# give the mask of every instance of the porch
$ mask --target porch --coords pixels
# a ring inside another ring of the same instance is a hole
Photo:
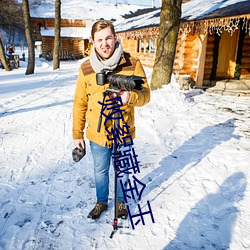
[[[250,80],[240,80],[228,79],[226,80],[221,80],[216,82],[215,85],[216,86],[205,88],[206,92],[211,93],[225,95],[235,96],[250,97]]]

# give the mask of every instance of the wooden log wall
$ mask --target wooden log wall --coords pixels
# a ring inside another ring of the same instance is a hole
[[[196,79],[197,69],[197,60],[199,51],[198,40],[197,42],[198,37],[194,35],[186,35],[188,36],[179,35],[178,37],[176,51],[173,70],[173,73],[177,75],[177,76],[182,75],[189,75],[192,79]]]
[[[61,38],[60,51],[68,51],[73,52],[73,40],[70,38]]]
[[[61,51],[68,51],[74,54],[77,58],[81,58],[84,56],[84,52],[85,50],[88,46],[88,40],[84,40],[76,38],[61,38],[60,52]],[[45,59],[48,53],[53,51],[54,41],[54,37],[42,37],[42,57]]]
[[[45,58],[46,58],[46,57],[48,53],[48,52],[52,52],[53,51],[53,47],[54,39],[53,37],[42,37],[42,57]]]
[[[136,53],[134,56],[139,59],[144,66],[149,68],[153,68],[154,64],[155,56],[155,54],[149,54],[151,53],[143,54]]]
[[[50,27],[54,27],[55,22],[54,18],[31,18],[32,25],[34,29],[39,29],[39,27],[47,28]],[[86,27],[86,21],[84,20],[76,20],[66,19],[62,19],[61,22],[61,27]]]
[[[136,58],[138,58],[145,67],[153,68],[155,57],[155,53],[151,53],[144,51],[145,52],[139,51],[138,50],[138,40],[132,39],[126,39],[120,38],[120,42],[122,43],[124,51],[128,52],[133,56]]]
[[[184,50],[185,42],[185,36],[181,35],[179,35],[177,41],[175,57],[174,62],[173,69],[173,73],[177,75],[178,75],[180,70],[183,68],[183,64],[184,60],[182,51]]]
[[[213,65],[214,50],[215,44],[215,34],[212,35],[208,34],[207,41],[206,57],[205,62],[204,72],[204,76],[203,80],[205,80],[205,82],[209,82],[205,85],[209,84],[210,79],[212,71]]]
[[[83,40],[82,39],[74,38],[73,41],[73,50],[72,50],[74,55],[76,55],[80,56],[80,55],[84,56],[85,51],[88,47],[89,41],[87,39]]]
[[[131,39],[128,40],[122,39],[119,41],[122,43],[124,51],[126,51],[134,55],[135,55],[136,51],[137,44],[137,40]]]
[[[198,40],[197,36],[193,35],[189,35],[191,36],[187,36],[185,44],[184,57],[184,61],[183,70],[179,73],[184,74],[186,74],[190,75],[191,78],[194,79],[196,78],[197,68],[197,60],[199,52]]]

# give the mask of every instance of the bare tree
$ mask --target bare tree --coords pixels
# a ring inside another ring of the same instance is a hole
[[[55,0],[55,25],[54,40],[53,57],[53,70],[60,68],[59,47],[60,49],[60,37],[61,19],[61,0]]]
[[[162,5],[160,17],[160,27],[156,55],[153,71],[151,84],[150,85],[152,90],[159,88],[164,84],[170,83],[174,60],[179,28],[181,13],[181,6],[182,0],[162,0]]]
[[[0,38],[0,59],[1,63],[6,71],[10,71],[11,69],[6,59],[5,51],[4,50],[4,45],[3,47],[1,36]]]
[[[31,23],[30,18],[29,1],[27,0],[22,0],[23,15],[24,19],[24,24],[26,40],[28,47],[28,63],[25,75],[33,74],[34,73],[35,63],[35,54],[34,43],[32,35]]]
[[[0,60],[2,65],[5,69],[6,71],[10,71],[11,69],[6,58],[6,54],[4,47],[4,43],[12,43],[14,42],[14,38],[16,34],[21,34],[23,29],[22,23],[23,25],[22,12],[21,5],[15,0],[0,0],[0,29],[2,29],[4,35],[2,37],[0,34]]]
[[[23,27],[23,18],[21,4],[16,0],[0,0],[0,28],[4,30],[13,41],[13,34],[19,33],[22,31]]]
[[[35,9],[44,4],[46,4],[46,0],[29,0],[29,3],[30,9]]]

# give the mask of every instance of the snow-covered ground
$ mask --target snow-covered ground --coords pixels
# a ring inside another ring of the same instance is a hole
[[[122,228],[118,230],[113,239],[109,238],[112,228],[113,216],[114,195],[113,188],[113,171],[111,171],[110,196],[109,208],[99,221],[90,223],[86,217],[95,202],[95,188],[93,176],[93,164],[88,143],[87,154],[79,163],[73,163],[71,155],[73,145],[71,137],[72,103],[77,75],[81,61],[61,62],[61,69],[53,71],[51,63],[37,57],[35,75],[24,76],[26,63],[21,62],[21,67],[8,72],[0,70],[0,249],[6,250],[29,249],[87,250],[94,249],[160,250],[181,249],[250,249],[250,194],[249,190],[250,176],[250,99],[207,94],[199,90],[179,91],[174,81],[160,90],[152,91],[150,104],[136,109],[137,137],[134,141],[136,153],[140,162],[140,172],[136,176],[146,187],[139,203],[143,211],[149,210],[146,203],[149,200],[155,222],[153,223],[149,213],[144,215],[145,225],[140,222],[133,231],[129,222],[124,223],[131,228]],[[136,202],[130,202],[130,208],[133,213],[137,212]],[[145,69],[150,80],[151,70]]]

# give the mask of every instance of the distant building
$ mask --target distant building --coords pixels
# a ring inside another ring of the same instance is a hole
[[[91,31],[92,23],[99,19],[106,19],[114,21],[122,15],[127,14],[140,8],[147,8],[143,6],[124,4],[117,4],[105,2],[101,2],[76,0],[62,0],[61,9],[61,34],[60,55],[60,59],[69,59],[73,58],[78,59],[90,54]],[[51,59],[54,45],[54,33],[55,15],[54,11],[55,7],[53,2],[49,1],[32,10],[31,11],[31,17],[34,41],[41,41],[41,57]]]
[[[68,59],[72,54],[76,60],[84,57],[88,47],[89,43],[90,33],[90,28],[87,26],[92,24],[92,21],[77,20],[73,20],[61,19],[61,39],[60,43],[61,59]],[[52,56],[53,49],[54,43],[54,28],[55,18],[36,18],[32,17],[33,32],[33,36],[36,42],[39,41],[41,42],[41,57],[48,58]]]

